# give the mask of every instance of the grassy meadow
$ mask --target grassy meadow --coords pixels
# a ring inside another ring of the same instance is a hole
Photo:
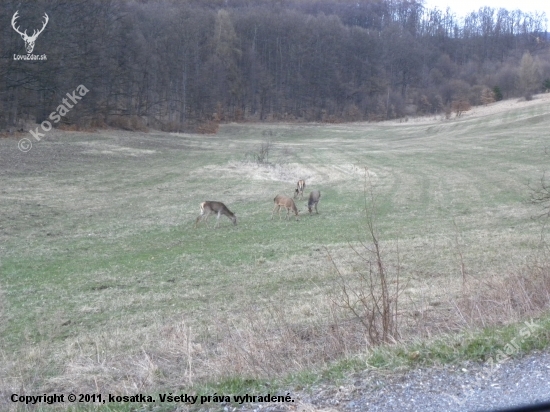
[[[359,265],[350,245],[369,240],[365,225],[365,182],[373,186],[376,228],[389,263],[394,262],[398,244],[403,290],[401,301],[405,312],[435,307],[444,312],[461,289],[461,261],[471,278],[505,276],[524,265],[541,246],[542,222],[534,218],[542,209],[529,203],[528,182],[537,182],[548,167],[550,98],[540,97],[531,102],[498,103],[485,112],[480,107],[448,121],[438,117],[397,122],[334,124],[225,124],[216,135],[145,133],[104,130],[91,133],[51,131],[27,153],[19,152],[16,139],[0,139],[0,390],[1,394],[59,392],[146,393],[158,389],[183,391],[190,386],[233,376],[265,376],[323,366],[323,361],[270,350],[272,343],[265,342],[265,354],[247,352],[247,339],[272,337],[276,341],[281,324],[292,331],[332,322],[328,302],[337,295],[336,277],[328,253],[346,274]],[[306,199],[297,201],[301,220],[270,219],[275,194],[292,194],[298,179],[306,179],[306,191],[320,189],[319,215],[307,215]],[[223,215],[216,230],[214,216],[194,229],[201,201],[222,200],[239,218],[236,227]],[[264,142],[272,143],[267,164],[252,161]],[[304,336],[304,342],[320,340],[322,336]],[[280,370],[274,363],[280,354]]]

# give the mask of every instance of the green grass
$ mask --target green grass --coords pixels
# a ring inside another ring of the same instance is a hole
[[[377,227],[387,251],[398,240],[409,296],[444,301],[459,287],[460,277],[455,246],[459,237],[469,274],[476,277],[507,272],[520,258],[533,252],[540,240],[541,224],[531,218],[539,210],[528,203],[527,181],[537,181],[549,163],[545,152],[550,105],[541,101],[537,106],[518,105],[514,111],[448,121],[370,124],[223,124],[215,137],[183,134],[109,132],[87,133],[51,133],[26,154],[18,152],[14,140],[0,139],[0,353],[6,361],[6,380],[0,379],[0,390],[24,386],[29,394],[50,389],[69,390],[73,384],[82,390],[94,389],[94,379],[111,391],[123,390],[117,385],[124,376],[104,370],[103,365],[129,365],[144,352],[163,357],[163,339],[173,339],[171,326],[183,321],[204,351],[224,340],[220,326],[245,327],[247,314],[269,317],[270,307],[284,306],[295,325],[326,319],[322,301],[334,288],[334,276],[324,248],[344,263],[354,258],[347,244],[367,239],[364,216],[364,166],[369,169],[376,199]],[[302,213],[300,221],[271,219],[274,198],[277,193],[291,195],[299,178],[307,179],[306,191],[321,190],[320,215],[307,216],[306,200],[296,202]],[[238,217],[238,227],[222,216],[219,229],[214,229],[215,217],[195,230],[193,226],[202,200],[222,200]],[[181,370],[164,369],[159,361],[143,379],[143,388],[167,387],[181,380]],[[420,359],[453,359],[453,351],[480,358],[499,342],[484,339],[476,346],[455,349],[449,354],[418,350]],[[276,146],[270,158],[278,167],[259,166],[243,162],[249,153],[268,137]],[[219,371],[204,371],[201,379],[219,375]],[[228,385],[241,377],[225,377]],[[376,365],[388,364],[382,356]]]
[[[547,348],[550,342],[550,317],[546,316],[540,319],[517,323],[502,327],[491,327],[478,331],[470,331],[454,335],[448,335],[428,341],[420,341],[392,347],[376,348],[366,357],[361,358],[363,363],[355,361],[359,368],[363,367],[381,368],[387,370],[415,367],[428,367],[449,364],[457,364],[464,361],[471,361],[483,363],[488,367],[495,364],[500,363],[499,354],[506,353],[506,349],[511,352],[505,360],[519,357],[533,350]],[[350,367],[343,367],[344,371],[349,373]],[[338,369],[339,365],[333,367]],[[507,345],[512,345],[513,349]]]

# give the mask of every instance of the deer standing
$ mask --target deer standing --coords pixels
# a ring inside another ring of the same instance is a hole
[[[18,29],[20,28],[15,26],[18,15],[18,11],[16,11],[13,16],[11,21],[13,29],[19,34],[20,34],[24,41],[26,49],[28,54],[32,53],[34,48],[36,39],[42,32],[45,28],[49,20],[48,16],[45,12],[43,17],[45,20],[41,29],[37,33],[37,29],[33,30],[33,35],[29,37],[26,33],[26,29],[23,33]]]
[[[277,195],[274,199],[275,206],[273,210],[271,220],[273,220],[273,216],[276,210],[277,210],[279,214],[279,218],[281,218],[280,212],[281,208],[285,208],[287,211],[286,219],[290,219],[289,218],[290,209],[294,212],[297,222],[298,220],[298,214],[299,212],[295,204],[293,199],[283,195]]]
[[[215,227],[218,227],[219,223],[220,216],[223,215],[227,216],[233,223],[235,225],[237,225],[237,219],[236,215],[229,210],[222,202],[212,201],[205,201],[200,204],[200,208],[201,214],[196,218],[195,229],[199,222],[203,220],[207,221],[210,214],[217,213],[217,222]]]
[[[317,205],[319,201],[321,196],[320,191],[316,190],[315,190],[310,193],[308,201],[308,208],[309,214],[312,214],[312,208],[315,207],[315,210],[318,215]]]
[[[301,200],[302,198],[303,200],[303,194],[306,185],[304,180],[299,180],[297,183],[297,188],[295,189],[294,198],[297,198],[299,195]]]

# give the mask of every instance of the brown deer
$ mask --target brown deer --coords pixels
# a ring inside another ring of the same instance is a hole
[[[292,198],[282,195],[277,195],[274,199],[275,206],[273,210],[271,220],[273,220],[273,216],[276,210],[278,210],[279,218],[281,218],[280,212],[281,208],[285,208],[287,211],[286,219],[290,219],[289,218],[290,209],[294,212],[297,222],[298,220],[298,216],[299,212]]]
[[[310,193],[308,201],[308,208],[309,214],[312,214],[312,208],[315,207],[315,210],[318,215],[317,205],[319,201],[321,196],[320,191],[316,190],[315,190]]]
[[[303,200],[303,194],[306,185],[304,180],[299,180],[297,183],[297,187],[295,190],[294,196],[295,200],[299,195],[301,200],[302,198]]]
[[[201,213],[196,220],[195,227],[197,227],[198,223],[203,220],[207,221],[210,214],[217,213],[217,222],[215,227],[218,227],[219,223],[220,216],[223,215],[227,216],[233,223],[235,225],[237,225],[237,219],[236,215],[229,210],[222,202],[214,201],[205,201],[200,204],[200,209]]]

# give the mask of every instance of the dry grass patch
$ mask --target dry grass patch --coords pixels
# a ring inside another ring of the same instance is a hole
[[[306,370],[317,370],[328,366],[337,360],[371,352],[372,344],[363,316],[351,313],[344,303],[345,294],[324,291],[322,296],[317,296],[315,305],[281,300],[279,304],[260,302],[244,307],[238,316],[212,313],[209,323],[201,327],[175,317],[160,319],[141,329],[119,329],[100,334],[88,335],[83,334],[54,345],[45,343],[29,346],[19,353],[17,361],[3,351],[1,385],[5,390],[34,392],[38,386],[44,391],[119,393],[147,392],[159,387],[186,390],[205,382],[217,382],[237,376],[246,378],[271,379]],[[398,341],[408,342],[478,326],[492,326],[537,316],[548,309],[550,300],[550,264],[539,261],[522,267],[517,273],[503,278],[494,277],[480,282],[468,278],[462,293],[448,293],[448,299],[454,298],[454,310],[449,310],[448,304],[432,299],[421,291],[403,299],[398,315],[399,329]],[[352,274],[362,258],[342,269],[351,280],[348,286],[360,288],[366,286]],[[50,376],[43,375],[47,369]]]
[[[550,264],[547,260],[531,259],[531,263],[526,263],[520,266],[512,272],[502,276],[493,275],[480,279],[466,278],[463,287],[463,296],[456,299],[457,321],[465,327],[483,327],[506,324],[519,321],[526,318],[539,316],[550,309]]]

